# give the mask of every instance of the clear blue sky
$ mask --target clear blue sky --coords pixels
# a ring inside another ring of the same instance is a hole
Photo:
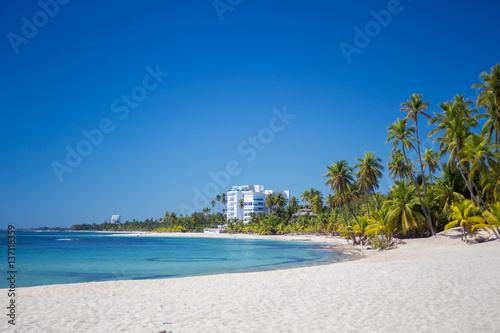
[[[223,7],[227,0],[220,0],[218,13],[211,1],[60,1],[65,4],[48,6],[46,15],[36,1],[1,1],[0,6],[0,53],[2,57],[0,144],[0,228],[14,223],[19,227],[57,226],[108,221],[112,214],[121,214],[123,220],[142,219],[162,216],[165,210],[180,212],[181,207],[193,207],[194,189],[204,190],[212,181],[210,173],[225,170],[229,161],[236,161],[238,167],[229,180],[230,185],[261,184],[271,189],[288,189],[297,197],[305,189],[315,187],[328,194],[321,175],[334,160],[346,159],[351,165],[367,151],[373,151],[386,162],[391,148],[385,144],[387,126],[403,114],[398,106],[413,93],[422,93],[431,103],[430,112],[457,93],[475,98],[476,94],[469,86],[479,81],[478,75],[500,61],[500,4],[499,0],[477,1],[401,1],[398,7],[392,1],[241,1],[231,0],[237,6]],[[365,30],[367,23],[372,36],[368,45],[358,44],[358,53],[351,54],[349,64],[340,47],[341,42],[355,46],[355,27]],[[371,11],[387,10],[388,6],[393,10],[389,22],[376,26]],[[66,162],[67,147],[87,154],[70,167]],[[279,120],[273,122],[273,109],[283,111],[296,116],[283,126]],[[254,155],[249,152],[249,135],[266,141]],[[385,177],[381,182],[381,191],[387,191],[391,181]],[[82,131],[94,133],[94,144],[88,142]],[[146,77],[158,67],[163,76]],[[101,137],[94,129],[107,130]],[[422,126],[421,137],[425,137],[427,129]],[[268,130],[271,122],[276,132]]]

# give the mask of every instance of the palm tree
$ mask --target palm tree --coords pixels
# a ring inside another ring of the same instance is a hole
[[[356,175],[362,191],[364,193],[366,206],[369,219],[370,214],[369,207],[367,197],[367,193],[370,193],[370,195],[375,195],[375,188],[378,188],[378,179],[382,177],[382,172],[384,168],[381,163],[382,160],[374,155],[376,154],[372,152],[365,152],[364,159],[358,158],[356,159],[359,163],[353,166],[358,169],[357,175]],[[380,210],[380,205],[377,200],[376,204]]]
[[[298,207],[298,199],[294,196],[293,195],[290,199],[289,204],[290,207],[294,209],[297,207]]]
[[[416,149],[421,172],[425,201],[428,202],[427,189],[425,177],[424,168],[420,151],[420,143],[418,133],[418,116],[421,115],[425,116],[428,119],[432,119],[427,113],[423,112],[426,111],[430,104],[428,101],[422,101],[422,94],[414,94],[410,96],[410,99],[405,102],[401,103],[400,111],[407,112],[407,116],[405,119],[410,119],[414,122],[415,126],[416,145]],[[427,206],[428,212],[430,216],[430,208]]]
[[[206,225],[208,226],[207,214],[210,212],[210,208],[206,207],[204,207],[202,211],[202,212],[204,215]]]
[[[348,187],[353,183],[354,179],[354,175],[353,168],[349,167],[347,162],[344,160],[334,162],[331,166],[326,166],[327,170],[326,174],[321,177],[328,178],[325,184],[330,186],[331,190],[337,193],[342,197],[343,201],[347,206],[353,217],[357,222],[357,217],[347,201],[346,196],[346,192],[348,191]],[[344,217],[346,224],[347,226],[347,222]]]
[[[477,206],[470,200],[465,200],[460,202],[455,203],[451,206],[452,212],[449,217],[452,221],[444,227],[445,232],[450,229],[460,225],[462,233],[462,240],[468,243],[466,232],[473,236],[477,233],[478,229],[484,228],[485,229],[490,229],[493,227],[485,222],[484,218],[480,216],[477,216],[479,211]]]
[[[378,236],[380,233],[389,237],[392,237],[393,229],[393,225],[389,221],[389,209],[385,208],[379,210],[373,211],[372,217],[368,220],[370,224],[367,228],[365,234],[368,236]]]
[[[268,194],[266,198],[266,205],[268,208],[268,214],[270,215],[272,213],[273,207],[275,204],[275,198],[274,194]]]
[[[440,161],[438,153],[431,148],[430,149],[426,148],[423,158],[419,159],[420,162],[424,161],[423,162],[423,166],[424,170],[427,166],[429,170],[430,175],[431,174],[435,174],[436,170],[441,170],[439,163]]]
[[[434,200],[441,212],[446,215],[450,212],[451,206],[454,203],[464,200],[464,196],[462,194],[455,192],[454,188],[454,184],[453,180],[448,181],[441,179],[439,179],[436,184],[434,188],[435,195]]]
[[[492,225],[496,227],[497,231],[497,233],[500,233],[500,202],[494,202],[496,203],[490,205],[489,207],[489,211],[485,211],[482,216]]]
[[[310,195],[310,192],[308,190],[304,190],[302,194],[301,195],[301,199],[304,203],[308,204]]]
[[[322,199],[320,195],[316,194],[311,200],[311,209],[313,213],[319,214],[322,212],[323,204],[323,203]]]
[[[490,173],[489,166],[495,163],[493,159],[496,157],[498,158],[498,154],[493,152],[499,147],[495,143],[491,143],[491,139],[480,135],[473,134],[468,137],[462,150],[462,155],[463,157],[460,163],[469,162],[471,163],[471,168],[469,174],[469,181],[471,180],[475,172],[477,171],[486,173],[498,194],[500,194],[500,191],[497,186],[495,181]]]
[[[481,118],[487,118],[487,122],[483,125],[482,134],[487,134],[490,138],[494,138],[497,145],[500,145],[499,139],[500,127],[500,64],[497,63],[491,70],[489,74],[487,72],[483,72],[479,75],[482,79],[482,84],[475,84],[471,86],[474,88],[479,89],[480,93],[477,99],[476,103],[478,107],[482,107],[486,109],[486,114],[481,114],[476,117]]]
[[[413,137],[415,131],[415,127],[411,126],[407,128],[408,119],[397,119],[397,121],[388,127],[388,138],[386,143],[392,141],[394,150],[397,145],[401,144],[404,157],[407,165],[411,167],[411,164],[406,154],[406,149],[415,149],[413,144],[415,141],[418,145],[418,140]],[[410,177],[415,187],[418,198],[431,232],[434,236],[436,233],[432,221],[430,213],[430,208],[423,201],[419,190],[418,185],[413,174],[413,172],[409,172]],[[425,182],[424,184],[424,191],[425,189]]]
[[[332,211],[337,204],[337,198],[332,194],[328,194],[326,202]]]
[[[215,200],[212,200],[211,202],[212,210],[214,208],[215,204]]]
[[[278,208],[283,209],[286,204],[286,200],[285,196],[281,193],[277,193],[275,196],[275,201],[274,203]],[[282,218],[284,217],[282,216],[281,216]]]
[[[222,205],[226,205],[227,201],[226,197],[226,193],[223,193],[221,197],[221,203]]]
[[[396,150],[392,152],[391,156],[389,157],[389,161],[387,164],[390,175],[395,179],[399,179],[401,180],[409,177],[410,169],[406,163],[404,155],[400,149],[396,149]]]
[[[390,226],[397,226],[405,235],[411,230],[417,228],[419,223],[423,218],[421,214],[414,209],[418,202],[415,197],[416,187],[411,186],[407,180],[396,180],[394,185],[390,190],[390,199],[384,202],[383,209],[388,209],[388,214],[387,218]]]
[[[241,198],[238,202],[238,207],[240,208],[241,214],[241,219],[243,222],[244,218],[244,206],[245,206],[243,198],[242,200]]]
[[[456,165],[470,193],[471,197],[482,213],[483,209],[479,202],[483,200],[473,180],[469,180],[465,174],[468,169],[468,164],[459,162],[463,159],[462,150],[468,137],[471,135],[471,129],[478,125],[477,119],[472,116],[477,110],[471,109],[472,101],[465,99],[464,95],[455,95],[453,100],[439,105],[442,110],[440,113],[434,113],[434,117],[429,122],[429,124],[435,124],[436,128],[430,131],[428,137],[441,133],[442,137],[437,137],[432,141],[440,143],[440,157],[449,153],[448,166],[452,168]]]
[[[219,209],[219,213],[220,211],[220,207],[221,195],[217,195],[216,198],[217,204],[218,202]]]

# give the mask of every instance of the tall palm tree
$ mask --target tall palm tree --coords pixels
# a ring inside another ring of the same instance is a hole
[[[298,207],[298,199],[294,196],[293,195],[290,199],[289,204],[290,207],[294,209],[297,207]]]
[[[417,228],[419,223],[423,218],[421,214],[413,208],[418,204],[418,201],[415,197],[416,190],[414,186],[410,185],[407,180],[396,180],[394,185],[390,190],[390,198],[384,202],[383,209],[388,209],[389,212],[387,218],[390,225],[398,228],[402,232],[406,234],[411,230]]]
[[[354,175],[353,168],[348,166],[347,160],[335,161],[331,166],[326,166],[327,170],[326,174],[321,177],[328,178],[325,184],[330,186],[331,190],[338,193],[342,198],[355,220],[357,221],[356,215],[350,206],[346,198],[346,192],[348,191],[348,187],[354,182]]]
[[[215,204],[215,200],[212,200],[211,202],[212,210],[214,208]]]
[[[500,145],[499,139],[500,129],[500,64],[497,63],[493,68],[492,66],[490,73],[484,72],[481,73],[482,83],[472,85],[472,88],[479,89],[480,93],[476,100],[477,107],[482,107],[486,109],[486,114],[481,114],[476,117],[481,118],[487,118],[487,122],[483,125],[482,134],[487,134],[490,138],[494,138],[494,142],[498,145]]]
[[[418,140],[413,136],[415,132],[415,127],[413,126],[407,127],[408,119],[397,119],[397,121],[388,127],[388,138],[386,143],[392,141],[393,145],[393,152],[398,144],[401,144],[404,157],[407,165],[411,168],[411,164],[406,154],[406,149],[415,149],[414,143],[418,144]],[[427,204],[427,199],[425,205],[417,185],[413,172],[409,172],[410,177],[415,187],[418,198],[431,232],[433,236],[436,234],[431,217],[430,213],[430,209]],[[425,183],[424,188],[425,190]]]
[[[399,179],[401,180],[409,177],[410,169],[406,163],[405,158],[401,150],[399,149],[394,150],[389,158],[389,162],[387,164],[390,175],[395,179]]]
[[[275,204],[278,208],[283,209],[286,204],[286,200],[285,196],[281,193],[277,193],[275,196]],[[281,217],[283,217],[282,215]]]
[[[423,164],[424,170],[427,166],[430,174],[434,174],[437,170],[441,170],[440,166],[439,165],[440,161],[438,153],[431,148],[430,149],[426,148],[426,149],[423,156],[419,161],[423,161]]]
[[[226,205],[227,202],[226,193],[223,193],[221,197],[221,203],[223,206]]]
[[[272,213],[273,207],[275,204],[275,198],[274,194],[268,194],[266,198],[266,205],[268,208],[268,214],[270,215]]]
[[[216,200],[218,204],[219,211],[220,213],[220,207],[221,195],[217,195],[216,198]]]
[[[327,197],[326,202],[332,211],[334,211],[333,210],[337,203],[337,198],[332,194],[328,194]]]
[[[311,200],[311,209],[313,213],[320,214],[322,211],[323,207],[323,203],[322,199],[320,195],[316,194]]]
[[[227,212],[226,205],[227,201],[226,197],[226,193],[223,193],[221,196],[221,203],[223,207],[222,212],[224,214],[226,210]],[[223,218],[221,215],[221,224],[223,219]],[[225,206],[226,208],[224,208]]]
[[[302,194],[301,195],[301,199],[304,203],[308,204],[309,202],[310,192],[308,190],[304,190]]]
[[[364,159],[358,158],[356,159],[359,163],[353,166],[358,169],[357,176],[361,191],[364,193],[365,199],[366,209],[367,207],[368,218],[370,217],[369,204],[368,206],[367,193],[374,195],[376,201],[375,190],[379,184],[378,179],[382,177],[382,172],[384,168],[381,163],[382,160],[378,157],[372,152],[365,152]],[[380,210],[380,205],[377,200],[376,204]]]
[[[427,189],[423,163],[420,150],[420,144],[418,132],[418,116],[422,115],[429,119],[432,117],[425,113],[430,104],[428,101],[422,101],[422,94],[414,94],[410,96],[410,99],[405,102],[401,103],[400,111],[407,112],[406,119],[410,119],[414,122],[415,126],[416,146],[416,150],[418,157],[418,161],[420,165],[420,169],[422,178],[424,196],[427,203],[428,201]],[[427,206],[428,212],[430,216],[430,208]]]
[[[241,220],[244,221],[244,206],[245,206],[243,198],[242,200],[241,198],[238,202],[238,207],[240,208],[241,214]]]

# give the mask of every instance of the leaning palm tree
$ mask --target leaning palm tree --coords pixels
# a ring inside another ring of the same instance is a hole
[[[498,182],[492,178],[489,165],[495,164],[494,158],[498,158],[498,154],[494,152],[498,147],[496,143],[491,143],[491,139],[480,135],[473,134],[468,137],[461,152],[463,157],[460,163],[469,162],[471,163],[471,168],[469,174],[469,181],[471,180],[476,171],[478,171],[486,174],[497,192],[500,196],[500,191],[496,184]]]
[[[378,207],[380,210],[380,205],[376,199],[375,192],[375,188],[378,188],[378,179],[382,177],[382,172],[384,168],[381,163],[382,160],[378,157],[372,152],[365,152],[364,159],[358,158],[356,159],[359,163],[353,166],[358,169],[357,175],[356,175],[360,186],[360,190],[364,193],[365,199],[366,209],[367,207],[368,218],[370,217],[370,213],[369,208],[367,197],[367,192],[371,195],[375,196],[375,200]]]
[[[496,144],[500,145],[499,139],[500,131],[500,64],[496,64],[493,68],[492,66],[490,73],[485,72],[481,73],[482,83],[472,85],[472,88],[479,89],[480,93],[477,99],[476,103],[478,107],[482,107],[486,109],[486,114],[481,114],[476,117],[481,118],[486,118],[487,120],[483,126],[482,134],[486,134],[493,139]]]
[[[406,154],[406,149],[415,149],[414,143],[418,144],[418,140],[413,136],[415,132],[415,127],[413,126],[407,127],[408,119],[397,119],[397,121],[388,127],[388,138],[386,143],[392,141],[393,145],[393,152],[398,144],[401,144],[404,157],[407,165],[411,168],[412,165],[409,160]],[[429,205],[428,207],[426,198],[425,204],[412,171],[408,173],[415,187],[418,198],[431,232],[433,236],[436,234],[431,217]],[[424,188],[425,190],[425,183]]]
[[[462,240],[468,243],[467,233],[473,236],[481,229],[492,229],[492,225],[486,223],[484,218],[478,215],[479,211],[477,206],[470,200],[464,200],[456,203],[451,206],[452,212],[449,217],[452,221],[445,226],[444,229],[445,230],[444,234],[446,234],[446,231],[459,225],[461,229],[462,235]]]
[[[472,179],[469,180],[466,174],[469,169],[468,163],[459,163],[463,159],[462,150],[468,137],[471,135],[471,130],[478,125],[477,119],[472,115],[478,111],[471,108],[473,102],[465,98],[464,95],[455,95],[453,100],[439,104],[442,112],[438,113],[434,112],[434,117],[428,122],[437,126],[430,131],[428,137],[431,137],[437,134],[443,135],[436,138],[432,141],[440,143],[440,157],[448,153],[449,157],[447,164],[453,171],[456,166],[468,188],[471,198],[482,212],[486,207],[482,199],[481,194]]]
[[[407,180],[398,181],[398,179],[390,190],[390,198],[384,202],[383,209],[388,209],[388,214],[387,218],[389,225],[394,226],[390,229],[398,228],[402,233],[407,234],[410,230],[418,228],[418,226],[423,217],[420,213],[415,210],[415,207],[419,202],[415,196],[416,190],[414,186],[410,185]]]

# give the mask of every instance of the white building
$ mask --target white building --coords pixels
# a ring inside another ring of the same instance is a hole
[[[287,207],[290,199],[290,191],[277,192],[272,190],[265,190],[263,185],[244,185],[240,186],[233,186],[227,193],[227,219],[237,219],[241,220],[243,218],[244,224],[249,222],[251,213],[264,213],[268,211],[268,207],[266,207],[266,197],[270,194],[282,193],[285,198],[285,207]],[[243,211],[239,206],[240,199],[243,199],[244,205]]]
[[[111,223],[117,223],[119,224],[121,220],[121,216],[119,215],[112,215],[111,219]]]

